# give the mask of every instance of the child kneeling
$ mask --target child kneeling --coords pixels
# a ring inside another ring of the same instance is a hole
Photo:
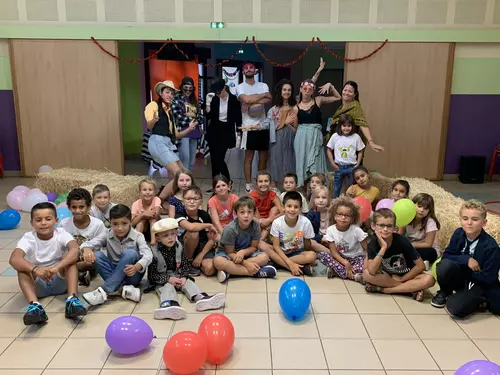
[[[154,319],[167,319],[178,320],[186,317],[186,311],[179,304],[177,294],[179,289],[188,298],[190,302],[196,302],[196,311],[203,311],[223,308],[225,304],[225,294],[221,293],[210,296],[203,292],[189,276],[191,269],[190,263],[186,256],[182,245],[177,238],[178,225],[177,220],[170,218],[166,218],[155,223],[152,228],[152,236],[156,236],[157,241],[157,245],[153,247],[153,259],[148,269],[148,279],[152,289],[154,288],[160,299],[160,306],[154,312]]]
[[[424,273],[425,267],[423,260],[408,240],[398,233],[394,233],[396,218],[394,213],[388,209],[381,209],[374,212],[371,226],[377,237],[368,243],[368,258],[366,267],[363,272],[363,278],[366,283],[365,290],[369,292],[375,292],[387,294],[411,294],[416,301],[421,302],[424,298],[424,290],[433,286],[435,282],[433,275]]]
[[[78,270],[76,265],[79,253],[78,245],[71,235],[61,228],[54,229],[57,222],[57,215],[55,207],[49,202],[36,204],[31,210],[31,223],[34,229],[24,234],[11,255],[9,263],[17,272],[20,287],[29,305],[23,319],[25,325],[42,323],[48,320],[47,314],[37,299],[69,292],[65,307],[65,317],[71,319],[86,315],[87,311],[76,295],[78,284]]]

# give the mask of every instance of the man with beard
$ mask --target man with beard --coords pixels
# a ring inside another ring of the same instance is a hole
[[[269,142],[269,128],[266,122],[265,105],[271,102],[271,97],[267,84],[260,82],[256,82],[254,77],[256,72],[255,64],[248,62],[243,65],[242,70],[244,77],[244,82],[238,85],[236,91],[237,96],[241,103],[242,111],[242,125],[241,129],[243,133],[241,144],[241,148],[246,150],[245,152],[244,171],[246,183],[246,191],[249,193],[252,187],[251,182],[251,171],[253,159],[256,150],[259,154],[258,170],[265,170],[267,165]]]

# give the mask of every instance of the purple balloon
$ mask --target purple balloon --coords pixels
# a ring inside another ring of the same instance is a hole
[[[49,202],[55,202],[56,198],[57,200],[58,194],[54,193],[53,193],[48,193],[46,194]]]
[[[120,354],[135,354],[147,348],[153,340],[153,332],[150,326],[143,320],[134,316],[122,316],[112,321],[106,329],[105,338],[107,343],[112,350]]]
[[[484,360],[476,360],[467,363],[460,367],[455,373],[455,375],[500,375],[500,366],[492,362]]]
[[[376,210],[383,208],[392,209],[392,207],[394,204],[395,203],[393,199],[383,199],[379,201],[376,206]]]

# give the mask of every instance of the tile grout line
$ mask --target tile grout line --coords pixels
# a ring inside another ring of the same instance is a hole
[[[269,340],[270,359],[271,375],[273,372],[273,364],[272,345],[272,341],[271,324],[270,313],[269,298],[268,281],[269,280],[265,279],[266,289],[266,295],[267,315],[268,324]]]

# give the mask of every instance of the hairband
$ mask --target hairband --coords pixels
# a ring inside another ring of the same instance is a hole
[[[307,87],[311,87],[313,90],[315,87],[314,83],[313,83],[309,81],[303,81],[301,84],[300,88]]]

